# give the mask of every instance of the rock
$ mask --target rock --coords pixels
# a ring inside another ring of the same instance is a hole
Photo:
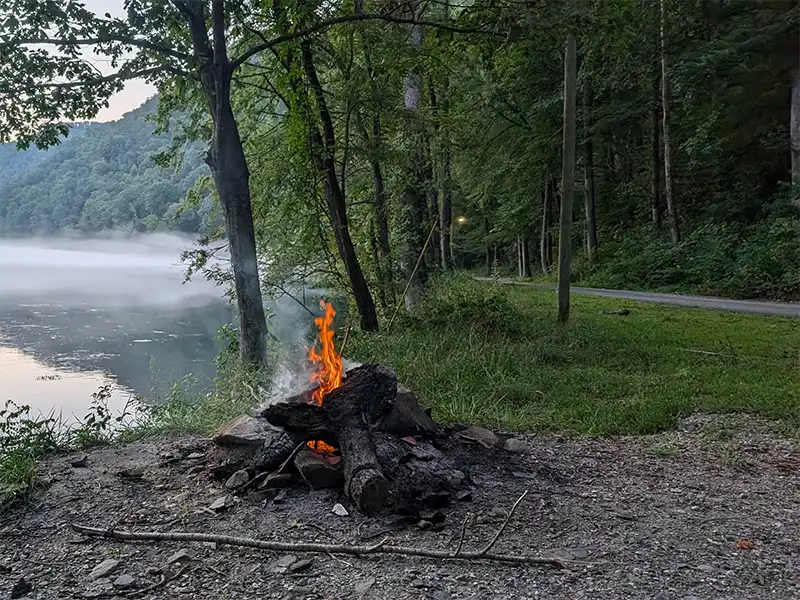
[[[376,581],[376,577],[370,577],[357,583],[354,590],[357,597],[362,597],[375,585]]]
[[[247,415],[240,415],[219,428],[212,438],[212,441],[219,446],[225,446],[248,445],[259,446],[265,444],[276,429],[264,418]]]
[[[136,583],[135,578],[127,574],[123,574],[116,578],[113,582],[113,586],[116,588],[120,588],[124,589],[134,587]]]
[[[444,522],[446,518],[445,513],[440,510],[422,510],[419,514],[420,519],[426,520],[432,523],[437,523]]]
[[[500,518],[506,518],[507,514],[506,510],[500,507],[494,507],[489,512],[490,516]]]
[[[185,457],[185,460],[200,460],[205,458],[207,454],[198,452],[194,452],[189,454],[189,455]]]
[[[417,523],[418,528],[422,530],[429,530],[433,528],[433,523],[430,521],[424,519],[420,519]]]
[[[504,450],[511,452],[518,453],[526,452],[529,447],[527,443],[523,440],[518,438],[510,438],[506,440],[503,446]]]
[[[269,473],[259,486],[259,489],[278,489],[288,487],[294,482],[294,476],[290,473]]]
[[[341,460],[335,461],[331,460],[325,455],[315,452],[309,448],[303,448],[296,456],[294,462],[295,466],[303,479],[308,483],[311,488],[316,490],[328,488],[339,487],[343,482]]]
[[[197,562],[189,553],[186,549],[181,549],[170,556],[167,560],[167,564],[186,564],[190,563]]]
[[[229,495],[227,495],[216,499],[209,507],[212,510],[216,512],[221,512],[231,508],[234,504],[233,498]]]
[[[294,555],[288,554],[282,556],[272,563],[269,568],[270,571],[277,574],[283,574],[289,571],[294,564],[298,562],[298,558]]]
[[[471,426],[466,429],[455,434],[458,437],[467,441],[474,442],[487,447],[492,447],[498,444],[498,439],[494,433],[484,428],[476,426]]]
[[[202,465],[194,465],[191,467],[186,471],[187,475],[192,475],[200,473],[204,471],[205,469],[206,468]]]
[[[332,512],[338,516],[348,516],[349,513],[343,505],[339,503],[336,503],[333,507]]]
[[[141,480],[143,477],[145,472],[143,467],[137,466],[130,466],[117,471],[117,476],[124,479],[135,480]]]
[[[298,573],[306,570],[313,565],[314,559],[312,558],[305,558],[307,559],[302,559],[295,562],[289,566],[288,571],[294,573]]]
[[[70,465],[74,468],[85,468],[87,465],[88,455],[84,455],[81,457],[75,458],[70,461]]]
[[[19,578],[14,584],[11,590],[10,595],[10,599],[15,600],[21,598],[29,593],[33,590],[32,586],[23,578]]]
[[[471,501],[472,499],[472,492],[469,490],[462,490],[456,493],[456,499],[460,501]]]
[[[246,470],[239,470],[229,477],[225,484],[224,484],[227,489],[233,490],[241,487],[247,484],[250,480],[250,476]]]
[[[587,559],[590,553],[588,549],[578,547],[580,548],[574,548],[570,549],[570,552],[574,558],[579,559]]]
[[[99,564],[91,571],[89,576],[90,580],[94,581],[109,575],[118,568],[121,563],[119,560],[111,559],[107,559]]]

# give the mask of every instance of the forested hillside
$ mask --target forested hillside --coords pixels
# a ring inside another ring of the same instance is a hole
[[[0,234],[48,234],[65,230],[97,231],[111,229],[134,231],[173,229],[195,232],[206,226],[210,215],[210,201],[205,208],[178,210],[187,190],[193,186],[199,175],[208,173],[197,147],[188,151],[180,168],[165,169],[155,163],[152,156],[168,147],[168,135],[152,135],[156,126],[145,118],[155,109],[155,102],[151,101],[116,122],[72,126],[69,137],[59,145],[45,151],[34,148],[18,152],[14,144],[0,145]]]

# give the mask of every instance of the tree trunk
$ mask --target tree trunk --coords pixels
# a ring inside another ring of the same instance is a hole
[[[660,0],[660,11],[661,15],[660,28],[661,54],[661,81],[662,103],[662,123],[664,158],[664,176],[666,203],[667,207],[668,226],[672,243],[677,244],[680,240],[680,236],[677,209],[674,195],[672,145],[670,133],[670,91],[668,75],[668,60],[666,48],[666,0]]]
[[[550,218],[552,202],[552,190],[549,178],[545,183],[542,195],[542,219],[540,243],[540,257],[541,267],[543,275],[547,275],[550,269],[552,262],[552,247],[551,222]]]
[[[800,69],[793,74],[791,105],[790,128],[791,153],[792,183],[795,188],[800,188]],[[800,196],[797,197],[798,207],[800,207]]]
[[[492,276],[492,250],[489,238],[490,226],[488,216],[484,214],[483,219],[483,228],[485,252],[485,270],[487,278]],[[484,209],[488,211],[488,208]]]
[[[657,76],[654,81],[654,96],[656,100],[653,105],[651,113],[652,140],[651,153],[652,157],[651,166],[651,217],[652,223],[655,229],[660,229],[662,217],[661,214],[661,183],[660,179],[661,171],[660,140],[659,132],[661,119],[660,114],[658,98],[660,92],[659,79]]]
[[[317,159],[318,165],[325,177],[323,187],[337,246],[351,285],[355,302],[360,316],[361,328],[366,331],[377,331],[379,326],[374,302],[359,262],[350,234],[345,200],[339,184],[334,156],[335,148],[335,135],[332,121],[321,85],[316,72],[310,42],[302,41],[301,46],[303,68],[308,79],[316,100],[319,116],[324,131],[321,137],[316,127],[312,127],[312,134],[322,154]]]
[[[523,236],[522,241],[522,278],[531,278],[530,246],[530,242],[529,237]]]
[[[562,170],[562,194],[560,216],[559,239],[558,302],[558,322],[567,322],[569,315],[570,295],[571,242],[575,160],[576,116],[577,53],[575,36],[570,34],[567,39],[565,54],[564,89],[564,98]]]
[[[584,196],[586,233],[586,246],[588,259],[591,264],[594,260],[598,243],[597,239],[594,174],[593,146],[591,128],[591,88],[586,88],[584,96],[584,173],[585,192]]]
[[[452,187],[451,176],[451,159],[449,143],[449,138],[445,142],[445,146],[443,154],[442,177],[442,197],[440,217],[440,245],[441,265],[443,270],[448,270],[455,267],[452,252],[452,200],[451,191]]]
[[[407,290],[404,301],[407,310],[413,310],[419,306],[427,279],[427,268],[423,254],[424,245],[423,220],[425,209],[425,152],[424,127],[419,114],[422,90],[422,78],[418,67],[414,67],[405,77],[403,86],[405,110],[410,121],[414,140],[409,163],[408,182],[401,196],[403,212],[401,221],[403,234],[400,256],[401,267],[407,282]],[[411,27],[409,42],[416,50],[422,45],[423,27],[416,24]],[[419,10],[419,0],[411,0],[410,4],[412,16],[416,17]]]
[[[368,135],[359,111],[357,111],[357,125],[370,149],[369,161],[371,166],[375,193],[374,205],[381,262],[378,269],[380,278],[380,284],[383,289],[383,294],[389,298],[391,303],[395,302],[393,271],[391,257],[387,211],[387,199],[381,162],[378,158],[382,144],[382,128],[378,100],[379,92],[372,63],[369,45],[362,32],[362,44],[365,67],[369,78],[372,97],[371,118],[372,138]],[[355,7],[358,14],[364,13],[360,2],[356,2]]]
[[[214,0],[211,10],[213,46],[208,34],[206,9],[202,3],[187,4],[180,9],[187,22],[196,54],[202,54],[206,61],[199,68],[200,80],[213,122],[213,138],[206,161],[210,168],[224,213],[234,279],[234,288],[238,309],[240,356],[243,363],[260,368],[267,364],[267,328],[260,286],[249,182],[249,172],[238,127],[231,104],[231,70],[227,50],[225,30],[225,4],[220,0]]]

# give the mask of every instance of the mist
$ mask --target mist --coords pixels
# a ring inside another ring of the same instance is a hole
[[[160,306],[200,304],[222,299],[225,290],[197,275],[184,284],[186,265],[180,261],[181,252],[193,246],[194,240],[189,237],[171,234],[144,234],[135,237],[101,239],[39,238],[0,240],[0,303],[17,302],[36,302],[66,304],[90,304],[94,306]]]

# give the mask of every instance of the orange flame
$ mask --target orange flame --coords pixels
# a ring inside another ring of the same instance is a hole
[[[321,406],[327,394],[341,385],[343,373],[342,359],[336,351],[333,339],[334,333],[332,326],[336,311],[331,304],[322,300],[319,307],[325,311],[323,316],[315,319],[315,323],[319,331],[319,338],[321,345],[321,351],[317,352],[316,345],[309,350],[308,357],[311,362],[317,364],[317,369],[311,376],[311,382],[319,384],[312,394],[312,400],[316,405]],[[307,445],[320,453],[332,454],[336,449],[322,441],[310,441]]]

